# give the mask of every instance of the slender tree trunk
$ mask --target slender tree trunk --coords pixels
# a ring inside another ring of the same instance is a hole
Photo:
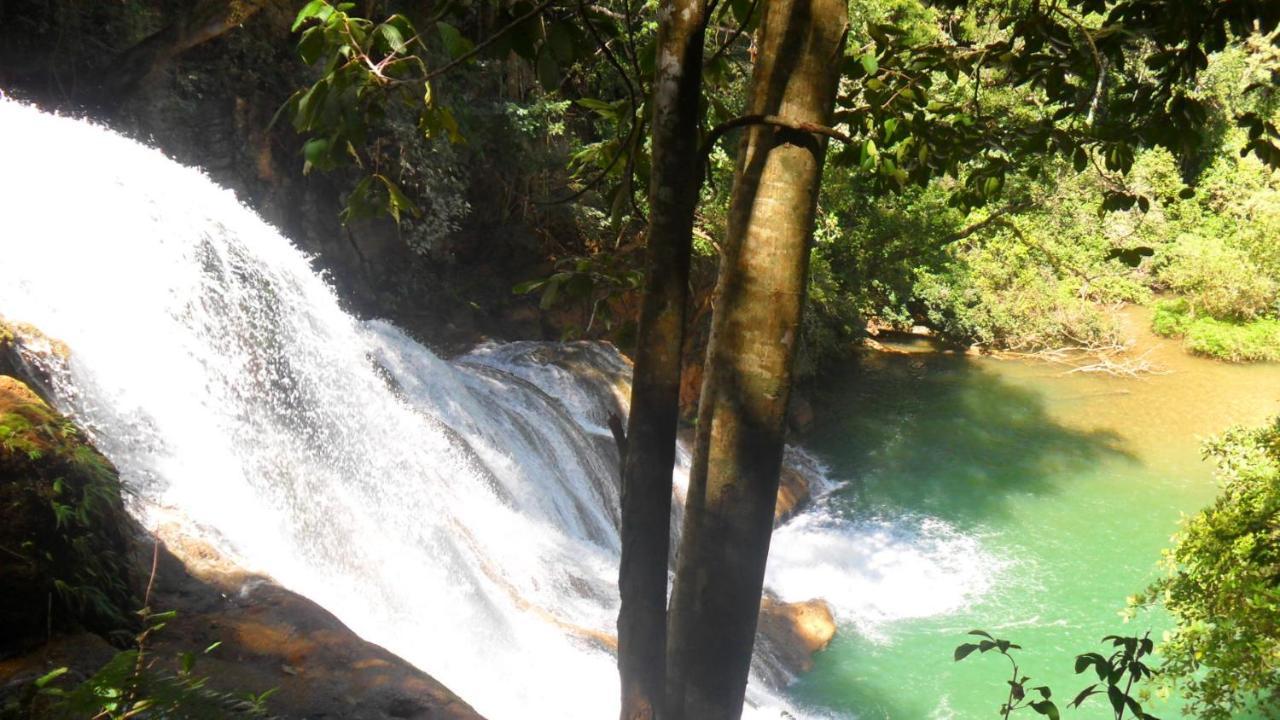
[[[824,137],[792,128],[758,125],[749,128],[740,148],[711,336],[669,626],[667,714],[663,720],[735,720],[741,715],[758,614],[782,458],[785,418],[808,270],[809,251],[826,141]],[[747,114],[779,117],[795,124],[830,125],[847,22],[847,0],[770,0],[765,4]]]
[[[650,217],[647,235],[646,282],[640,316],[622,482],[622,550],[619,579],[621,602],[618,631],[623,720],[650,720],[661,716],[665,689],[666,613],[672,472],[675,456],[680,372],[688,290],[691,236],[701,177],[697,148],[702,59],[708,0],[668,0],[661,5],[653,96],[651,185],[649,191]]]

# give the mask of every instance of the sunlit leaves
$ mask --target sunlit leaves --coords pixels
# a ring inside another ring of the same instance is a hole
[[[1258,428],[1234,428],[1205,444],[1205,456],[1216,463],[1221,491],[1213,504],[1185,521],[1164,561],[1166,576],[1152,585],[1137,602],[1162,604],[1178,623],[1161,644],[1164,677],[1174,682],[1188,700],[1189,710],[1204,720],[1222,720],[1258,714],[1277,707],[1280,694],[1280,588],[1276,584],[1276,568],[1280,566],[1280,552],[1275,539],[1280,536],[1280,419]]]
[[[841,129],[861,143],[872,138],[885,157],[894,141],[911,141],[913,152],[893,152],[893,170],[861,153],[834,153],[833,161],[872,175],[880,192],[900,189],[906,180],[919,186],[945,176],[965,181],[953,204],[967,208],[990,201],[1000,193],[1002,172],[1038,174],[1049,154],[1068,158],[1078,173],[1093,169],[1122,176],[1131,169],[1138,149],[1159,145],[1189,158],[1201,149],[1210,108],[1195,93],[1194,81],[1207,66],[1208,54],[1255,31],[1270,32],[1280,20],[1278,6],[1257,0],[1228,4],[1194,0],[1177,13],[1165,12],[1155,0],[1079,0],[1018,6],[977,4],[958,1],[943,3],[956,9],[953,19],[971,17],[979,24],[1000,29],[973,38],[962,20],[943,31],[941,41],[922,43],[891,23],[869,24],[863,36],[868,42],[852,49],[841,67],[846,79],[836,120]],[[1252,136],[1241,152],[1253,154],[1274,167],[1280,167],[1280,139],[1249,123]],[[1008,97],[1011,91],[1021,92],[1026,104],[1012,113],[988,99]],[[1147,201],[1123,192],[1110,201],[1110,210],[1127,203],[1146,209]],[[1270,83],[1253,83],[1248,92],[1270,93]],[[965,179],[977,167],[979,178]]]

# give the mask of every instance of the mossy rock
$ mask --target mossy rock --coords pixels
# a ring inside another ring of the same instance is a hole
[[[132,611],[137,608],[135,573],[131,572],[129,520],[123,506],[117,472],[107,459],[96,451],[72,422],[47,405],[26,384],[12,377],[0,375],[0,556],[0,589],[0,657],[19,652],[46,638],[51,631],[86,629],[108,637],[131,630]]]
[[[10,322],[0,315],[0,375],[7,375],[18,378],[30,386],[38,389],[46,386],[49,380],[42,369],[24,361],[23,354],[46,357],[57,363],[66,363],[70,356],[70,351],[66,344],[44,334],[41,330],[30,324]]]

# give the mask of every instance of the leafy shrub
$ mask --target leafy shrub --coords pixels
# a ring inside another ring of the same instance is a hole
[[[1167,635],[1160,649],[1164,675],[1189,701],[1188,712],[1201,720],[1228,720],[1251,711],[1269,719],[1280,717],[1280,563],[1280,421],[1280,417],[1260,429],[1235,428],[1206,444],[1205,455],[1215,460],[1222,491],[1212,506],[1186,520],[1163,561],[1167,574],[1146,590],[1137,603],[1162,603],[1176,619],[1176,629]]]
[[[1188,302],[1184,299],[1179,298],[1171,300],[1163,300],[1155,303],[1152,321],[1152,330],[1158,335],[1165,337],[1180,337],[1185,334],[1193,319]]]
[[[1172,290],[1186,297],[1194,313],[1227,320],[1248,320],[1273,310],[1278,284],[1257,265],[1246,251],[1230,245],[1223,238],[1182,235],[1169,251],[1158,276]]]
[[[1078,275],[1063,276],[1042,251],[1014,239],[992,241],[964,253],[960,262],[940,273],[925,271],[920,274],[914,291],[928,309],[928,318],[943,336],[961,342],[974,342],[987,346],[1029,351],[1062,346],[1095,346],[1121,343],[1118,323],[1105,302],[1128,295],[1124,292],[1097,294],[1100,288],[1087,286]]]
[[[1186,298],[1157,302],[1152,322],[1152,331],[1164,337],[1184,337],[1184,347],[1192,353],[1234,362],[1263,361],[1280,361],[1280,320],[1273,318],[1260,318],[1249,321],[1231,321],[1195,314]]]
[[[1238,362],[1280,360],[1280,320],[1269,318],[1260,319],[1245,323],[1236,323],[1208,318],[1198,318],[1187,328],[1184,338],[1184,346],[1193,353]]]

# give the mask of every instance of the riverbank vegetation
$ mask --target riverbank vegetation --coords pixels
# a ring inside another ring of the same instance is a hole
[[[1136,599],[1135,603],[1161,605],[1171,613],[1176,624],[1160,645],[1163,672],[1160,681],[1188,698],[1188,714],[1203,720],[1227,720],[1251,713],[1273,719],[1280,711],[1280,585],[1276,584],[1280,566],[1280,421],[1280,417],[1260,428],[1235,428],[1205,444],[1205,456],[1216,463],[1221,490],[1213,505],[1187,519],[1164,558],[1165,575]]]
[[[1012,180],[1001,201],[966,213],[948,205],[946,181],[888,198],[870,195],[858,178],[832,171],[816,246],[812,296],[818,317],[857,332],[849,317],[874,318],[880,326],[902,329],[925,324],[950,341],[996,350],[1039,351],[1067,347],[1112,348],[1127,342],[1114,310],[1126,302],[1155,306],[1154,331],[1183,339],[1189,352],[1232,361],[1275,360],[1279,356],[1280,270],[1275,239],[1280,233],[1280,175],[1256,158],[1239,154],[1249,134],[1230,119],[1244,110],[1277,117],[1274,99],[1241,92],[1253,83],[1271,81],[1265,70],[1272,48],[1254,38],[1212,57],[1196,89],[1210,109],[1194,157],[1178,159],[1163,147],[1139,151],[1128,176],[1108,172],[1092,157],[1086,172],[1078,173],[1065,161],[1049,166],[1040,177]],[[1108,203],[1105,197],[1120,186],[1139,197],[1129,208]],[[1022,92],[1008,92],[997,104],[1012,108],[1031,100]],[[822,352],[824,334],[810,333]]]

